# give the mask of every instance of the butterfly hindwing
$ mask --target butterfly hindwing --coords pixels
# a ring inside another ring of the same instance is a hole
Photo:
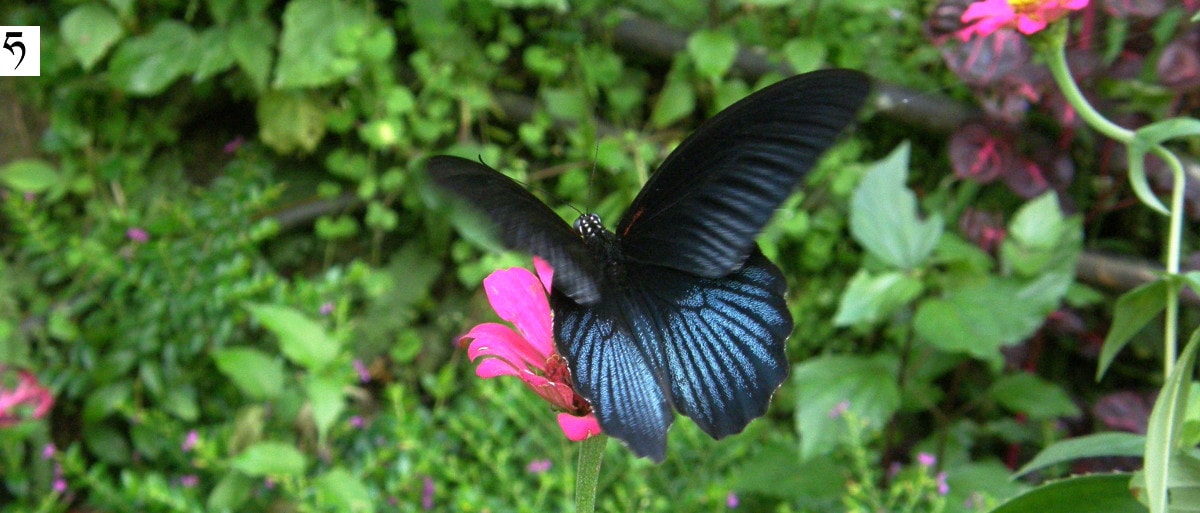
[[[778,268],[754,248],[742,268],[723,278],[694,280],[679,276],[682,283],[675,287],[689,286],[688,293],[681,297],[659,297],[673,307],[666,323],[659,324],[670,380],[672,404],[684,415],[692,419],[709,435],[718,438],[741,432],[748,423],[766,412],[771,396],[789,374],[784,344],[794,326],[785,301],[786,282]]]
[[[849,70],[825,70],[795,76],[765,88],[736,103],[702,124],[667,157],[624,214],[616,230],[624,257],[643,263],[669,267],[709,278],[723,276],[736,269],[749,254],[755,237],[824,151],[854,118],[871,86],[865,74]]]
[[[694,421],[715,439],[739,432],[753,419],[765,413],[771,396],[787,375],[784,343],[793,326],[784,298],[786,283],[779,270],[755,248],[743,266],[724,278],[702,278],[670,269],[632,263],[626,266],[624,276],[606,276],[601,288],[605,302],[583,307],[561,298],[554,302],[556,344],[569,362],[578,392],[592,403],[603,431],[626,442],[635,453],[660,461],[665,451],[666,431],[671,422],[669,403]]]
[[[667,430],[674,419],[665,391],[664,377],[659,366],[653,365],[644,356],[640,341],[646,337],[635,333],[617,303],[603,302],[584,307],[557,293],[552,293],[551,306],[554,312],[554,331],[558,351],[568,362],[576,392],[589,401],[604,433],[623,441],[637,454],[661,462],[665,457]]]
[[[501,243],[510,248],[539,256],[555,268],[553,288],[564,292],[575,301],[586,304],[599,300],[596,264],[577,233],[551,209],[512,179],[481,163],[453,156],[436,156],[429,159],[425,168],[428,175],[437,185],[455,194],[471,208],[486,216],[494,226]]]

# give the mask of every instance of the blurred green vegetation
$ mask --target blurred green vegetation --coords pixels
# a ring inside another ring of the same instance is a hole
[[[548,408],[516,380],[479,380],[455,340],[473,324],[494,319],[479,288],[482,278],[499,267],[529,264],[529,257],[488,248],[466,222],[438,202],[419,173],[424,158],[440,153],[478,158],[528,185],[569,221],[582,209],[615,221],[657,163],[702,119],[787,73],[827,67],[859,68],[886,82],[962,100],[969,96],[923,33],[927,9],[916,2],[487,0],[372,2],[307,0],[99,1],[8,2],[0,8],[0,24],[42,26],[42,76],[0,82],[0,364],[33,370],[58,400],[51,417],[0,431],[1,511],[570,511],[575,447],[561,436]],[[1091,426],[1079,409],[1097,398],[1086,336],[1103,324],[1104,295],[1074,281],[1074,258],[1089,244],[1138,250],[1158,240],[1150,228],[1109,237],[1098,219],[1071,214],[1098,195],[1086,183],[1030,202],[1005,190],[952,179],[943,135],[889,120],[868,108],[861,126],[830,152],[759,239],[766,253],[785,271],[796,329],[788,343],[795,374],[777,393],[770,412],[740,435],[714,442],[685,419],[673,428],[667,462],[656,466],[611,443],[602,469],[599,508],[604,511],[835,511],[872,502],[872,489],[906,489],[917,511],[982,509],[1023,488],[1007,474],[1045,444]],[[967,206],[1003,213],[1009,239],[992,253],[975,246],[959,226]],[[1116,388],[1148,383],[1147,348],[1115,366]],[[870,220],[894,223],[880,228],[925,248],[914,254],[891,254]],[[1047,331],[1045,320],[1056,315],[1081,319],[1084,329]],[[1023,374],[1023,355],[1040,353],[1043,378]],[[678,34],[683,46],[666,53],[646,45]],[[623,31],[633,19],[655,24],[632,39]],[[936,470],[912,462],[919,451],[938,455]],[[768,71],[748,69],[745,55],[766,59]],[[933,470],[946,472],[948,495],[938,493]],[[829,414],[847,400],[852,420]]]

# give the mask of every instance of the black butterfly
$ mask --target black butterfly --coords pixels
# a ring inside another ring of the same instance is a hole
[[[755,93],[717,114],[681,143],[651,177],[618,223],[616,233],[605,230],[595,214],[581,215],[572,228],[519,184],[481,163],[450,156],[432,157],[425,167],[432,180],[492,219],[504,245],[542,257],[554,267],[551,302],[557,350],[567,361],[578,393],[590,402],[604,432],[625,442],[637,455],[664,460],[667,430],[673,421],[672,406],[716,439],[740,432],[749,421],[765,413],[772,395],[789,373],[783,346],[794,325],[784,299],[787,284],[779,269],[762,255],[754,240],[771,215],[844,128],[852,122],[871,85],[867,76],[852,70],[826,70],[794,76]]]

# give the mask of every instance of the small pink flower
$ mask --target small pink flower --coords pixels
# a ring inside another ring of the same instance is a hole
[[[534,460],[529,463],[526,468],[527,472],[534,474],[539,474],[544,473],[550,470],[552,466],[551,460],[547,459],[541,459],[537,460]]]
[[[198,432],[194,429],[189,431],[185,437],[185,439],[181,445],[181,449],[185,452],[189,452],[195,448],[199,441]]]
[[[917,460],[919,464],[923,467],[931,467],[935,465],[937,460],[935,456],[928,453],[922,452],[918,454]]]
[[[64,478],[58,477],[53,480],[53,489],[56,493],[61,494],[66,492],[68,487],[67,482]]]
[[[199,477],[193,474],[190,474],[179,477],[179,484],[185,488],[193,488],[199,484]]]
[[[832,419],[841,418],[848,410],[851,403],[847,400],[843,400],[836,405],[830,410],[828,415]]]
[[[138,227],[133,227],[126,230],[126,237],[133,242],[142,243],[148,242],[149,238],[149,234],[145,229]]]
[[[949,490],[949,486],[947,482],[947,473],[944,471],[938,473],[935,479],[937,486],[937,490],[939,495],[944,495],[948,494]]]
[[[41,455],[42,455],[42,458],[48,460],[54,458],[57,452],[56,446],[52,443],[47,443],[43,448]]]
[[[422,508],[427,511],[433,509],[436,489],[435,488],[435,484],[433,480],[430,476],[425,476],[423,479],[423,487],[421,500]]]
[[[359,359],[354,359],[352,364],[359,378],[360,382],[364,383],[368,383],[371,379],[371,375],[369,370],[365,364]]]
[[[553,273],[552,267],[536,257],[534,263],[538,276],[523,268],[513,268],[494,272],[484,280],[484,287],[490,303],[498,316],[512,324],[516,331],[500,323],[486,323],[478,325],[460,339],[460,343],[469,341],[468,356],[473,361],[479,361],[475,374],[484,379],[507,375],[518,377],[537,394],[562,412],[557,419],[564,434],[572,441],[579,441],[601,433],[600,426],[591,411],[590,404],[575,392],[567,363],[554,349],[552,318],[547,296]]]
[[[223,153],[228,154],[234,153],[244,144],[245,140],[244,136],[238,135],[223,146]]]
[[[1064,17],[1072,11],[1079,10],[1087,6],[1089,0],[984,0],[971,4],[964,12],[960,20],[967,25],[957,34],[964,42],[974,36],[987,36],[1003,28],[1015,28],[1026,36],[1043,30],[1047,25]]]
[[[319,312],[322,316],[331,314],[334,310],[335,304],[331,301],[323,302],[319,308]]]
[[[5,379],[9,369],[0,364],[0,428],[12,426],[25,420],[39,419],[48,414],[54,403],[54,398],[49,389],[41,385],[34,374],[25,370],[17,370],[17,382],[13,388],[8,387],[9,380]]]
[[[727,508],[732,509],[736,509],[740,504],[739,498],[735,492],[729,491],[726,497],[726,504]]]
[[[365,420],[362,416],[354,415],[349,420],[350,425],[357,429],[362,429],[365,425]]]

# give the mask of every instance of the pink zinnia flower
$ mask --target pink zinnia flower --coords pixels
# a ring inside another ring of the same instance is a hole
[[[1027,35],[1042,31],[1048,24],[1064,17],[1072,11],[1079,10],[1087,6],[1089,0],[985,0],[969,5],[960,19],[967,26],[958,32],[958,36],[965,41],[976,35],[985,37],[1002,28],[1015,28],[1022,33]]]
[[[473,361],[479,361],[475,374],[484,379],[507,375],[518,377],[536,393],[560,411],[557,420],[567,439],[579,441],[601,433],[600,428],[589,403],[576,393],[565,361],[554,349],[552,315],[547,298],[554,270],[542,259],[534,258],[534,265],[538,276],[523,268],[512,268],[494,272],[483,281],[490,304],[499,317],[511,323],[516,331],[503,324],[487,323],[478,325],[460,339],[460,343],[469,341],[468,356]]]
[[[14,388],[8,388],[7,380],[0,380],[0,428],[12,426],[24,420],[42,418],[49,412],[54,403],[54,398],[50,391],[39,383],[35,375],[25,370],[19,370],[17,382]],[[0,378],[4,377],[8,369],[0,364]],[[22,413],[27,408],[32,410],[27,416]]]

